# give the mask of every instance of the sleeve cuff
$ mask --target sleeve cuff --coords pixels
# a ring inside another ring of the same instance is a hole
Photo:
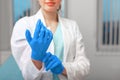
[[[44,66],[39,70],[37,69],[31,60],[30,60],[27,65],[29,68],[30,72],[29,72],[31,75],[32,76],[35,78],[39,76],[40,78],[42,75],[42,71],[44,70]]]

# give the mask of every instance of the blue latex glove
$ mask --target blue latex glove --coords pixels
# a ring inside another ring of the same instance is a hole
[[[36,25],[36,28],[34,33],[33,38],[32,38],[29,30],[26,30],[26,34],[25,35],[28,42],[31,48],[32,52],[31,58],[35,60],[37,60],[42,61],[50,44],[53,37],[52,32],[46,28],[40,20],[39,19]]]
[[[45,64],[46,71],[51,70],[52,73],[55,74],[61,74],[63,72],[64,68],[64,66],[63,66],[61,61],[56,57],[58,56],[53,55],[49,52],[47,53],[46,54],[46,55],[43,61]]]

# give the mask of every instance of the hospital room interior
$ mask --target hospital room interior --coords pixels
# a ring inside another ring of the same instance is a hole
[[[62,0],[62,6],[60,12],[61,16],[67,18],[74,20],[78,23],[80,31],[83,36],[83,39],[85,47],[85,53],[90,62],[90,69],[89,74],[85,76],[85,80],[120,80],[120,0]],[[12,31],[16,21],[25,16],[30,16],[36,13],[39,8],[39,6],[37,0],[0,0],[0,80],[23,80],[22,75],[12,55],[11,49],[10,42]]]

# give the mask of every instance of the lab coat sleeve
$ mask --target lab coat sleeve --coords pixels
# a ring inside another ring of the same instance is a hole
[[[90,65],[89,60],[86,58],[85,53],[84,47],[83,40],[81,33],[80,33],[78,25],[75,23],[73,31],[74,29],[75,31],[74,30],[76,37],[76,42],[75,40],[76,44],[75,42],[76,46],[75,45],[76,49],[75,52],[76,50],[76,52],[72,54],[76,54],[75,57],[74,61],[72,62],[67,62],[63,63],[67,72],[67,79],[70,80],[83,80],[84,76],[88,74]]]
[[[13,32],[11,38],[11,47],[12,53],[20,69],[25,80],[38,80],[36,79],[40,80],[40,79],[42,75],[43,68],[40,70],[37,69],[34,65],[31,60],[31,49],[29,45],[26,40],[25,35],[26,28],[27,29],[29,29],[27,24],[25,20],[26,19],[28,18],[24,18],[22,19],[17,22],[16,23],[14,27]]]

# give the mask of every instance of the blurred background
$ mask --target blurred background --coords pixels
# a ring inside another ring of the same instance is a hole
[[[7,0],[9,1],[5,0],[0,0],[0,64],[2,64],[9,55],[11,55],[10,40],[12,32],[12,30],[16,21],[25,16],[29,16],[33,14],[35,14],[39,7],[37,0],[33,1],[35,0]]]
[[[76,20],[79,25],[80,30],[83,36],[86,50],[86,54],[89,60],[90,60],[91,66],[90,74],[86,76],[86,80],[120,80],[120,0],[65,0],[64,2],[64,4],[62,8],[63,11],[62,16],[66,17],[70,19]],[[5,64],[11,54],[10,43],[10,39],[12,31],[13,28],[16,21],[21,18],[25,16],[29,16],[36,13],[36,12],[39,8],[37,0],[0,0],[0,64],[1,66]]]

